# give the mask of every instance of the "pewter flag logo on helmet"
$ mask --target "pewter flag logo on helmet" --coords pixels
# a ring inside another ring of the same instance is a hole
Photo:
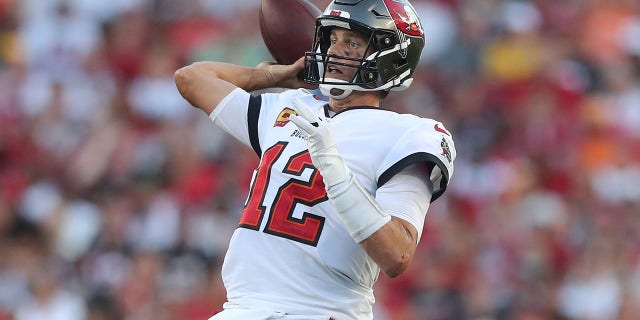
[[[384,0],[385,3],[397,27],[400,31],[410,35],[424,37],[424,32],[414,8],[405,0]]]

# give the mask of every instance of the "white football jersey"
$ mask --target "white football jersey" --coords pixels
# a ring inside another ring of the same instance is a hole
[[[351,237],[327,197],[321,175],[313,166],[303,135],[289,119],[293,99],[298,98],[317,113],[329,115],[327,102],[302,89],[253,96],[238,88],[225,98],[210,116],[215,123],[243,143],[253,148],[260,157],[260,163],[254,174],[251,187],[239,225],[232,237],[222,270],[222,274],[228,297],[227,306],[244,306],[293,314],[309,314],[326,315],[336,319],[372,319],[373,287],[379,273],[379,267]],[[331,119],[338,151],[365,190],[375,197],[376,189],[405,167],[420,162],[426,162],[432,170],[426,173],[433,184],[432,202],[443,193],[453,172],[453,163],[456,153],[450,133],[438,121],[371,107],[356,107],[334,114]],[[424,226],[414,225],[420,233]]]

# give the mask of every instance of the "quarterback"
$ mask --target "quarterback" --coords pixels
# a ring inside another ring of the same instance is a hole
[[[174,76],[178,90],[190,104],[204,111],[214,123],[254,151],[260,159],[238,226],[231,239],[222,270],[227,299],[222,311],[211,319],[324,319],[349,320],[373,318],[374,286],[380,272],[392,278],[403,273],[412,259],[421,234],[429,204],[442,195],[452,174],[456,152],[451,134],[442,123],[432,119],[398,113],[381,108],[380,103],[390,90],[404,90],[410,86],[424,45],[424,32],[412,6],[405,0],[343,0],[332,2],[318,19],[314,44],[308,53],[292,65],[267,64],[253,68],[219,62],[198,62],[179,69]],[[256,90],[276,87],[289,89],[278,93],[250,94]],[[308,89],[318,87],[329,100],[321,99]],[[296,75],[303,69],[306,78],[300,81]]]

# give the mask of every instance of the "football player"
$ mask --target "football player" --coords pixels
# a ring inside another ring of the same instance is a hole
[[[185,99],[205,112],[215,124],[252,149],[260,158],[238,226],[231,239],[221,272],[228,297],[223,310],[211,319],[373,319],[374,287],[380,271],[392,278],[404,273],[413,257],[430,203],[442,195],[452,174],[456,153],[451,135],[439,121],[381,109],[380,102],[390,90],[402,90],[410,87],[424,43],[424,33],[413,7],[405,0],[340,0],[332,2],[318,19],[313,49],[292,65],[265,65],[253,68],[217,62],[199,62],[179,69],[175,75],[177,87]],[[274,87],[292,88],[283,92],[252,95],[251,91]],[[317,85],[329,101],[321,100],[306,88]],[[306,75],[305,81],[298,80],[297,75],[303,69]]]

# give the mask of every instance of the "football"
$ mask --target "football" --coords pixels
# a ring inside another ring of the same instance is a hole
[[[263,40],[268,50],[276,62],[280,64],[291,64],[304,55],[305,52],[311,50],[314,37],[315,27],[315,20],[322,12],[318,7],[308,0],[261,0],[259,15],[260,29]]]

